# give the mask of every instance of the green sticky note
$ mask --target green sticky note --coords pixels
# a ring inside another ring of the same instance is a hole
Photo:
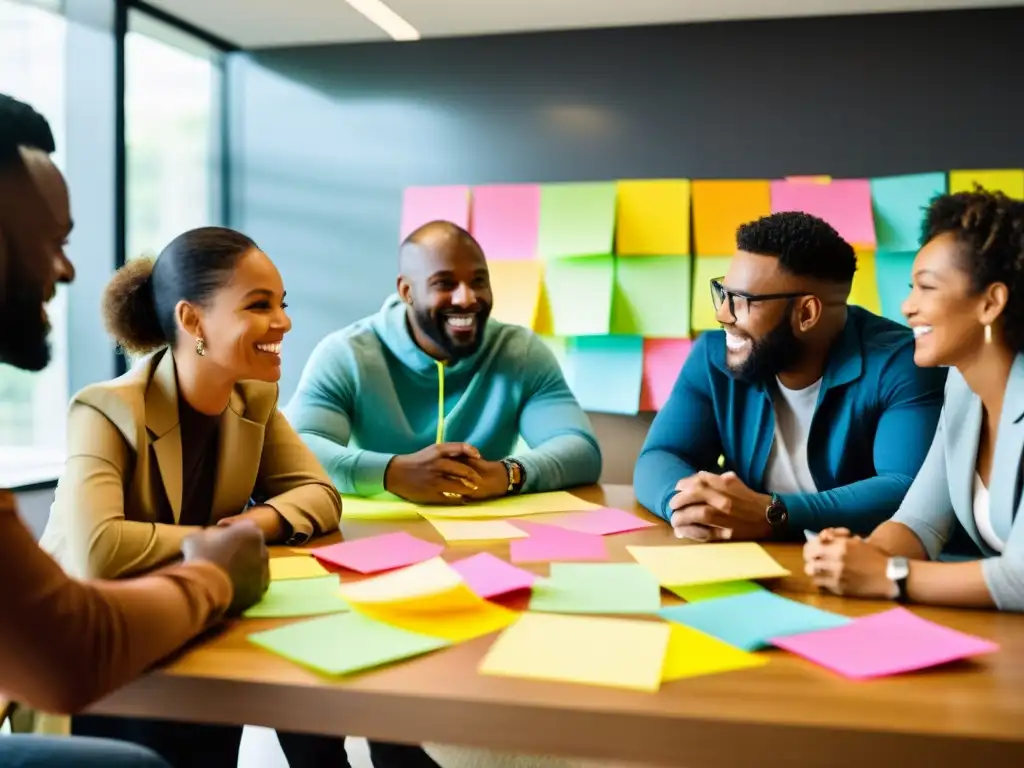
[[[549,579],[535,582],[529,608],[534,611],[557,613],[615,614],[655,614],[661,609],[660,588],[656,579],[650,571],[635,563],[580,564],[566,563],[552,563]]]
[[[678,587],[667,587],[667,589],[688,602],[693,602],[750,593],[765,589],[755,582],[741,580],[737,581],[693,585]]]
[[[616,184],[611,182],[545,184],[541,188],[538,251],[545,260],[575,256],[612,253],[614,244],[616,201]]]
[[[273,581],[262,600],[245,611],[243,615],[248,618],[282,618],[320,615],[348,611],[349,607],[339,594],[339,577],[334,574],[317,578]]]
[[[905,251],[917,250],[925,209],[934,196],[946,193],[946,174],[942,172],[906,175],[871,179],[870,184],[878,250]]]
[[[712,300],[710,283],[712,279],[724,277],[727,273],[731,257],[707,257],[703,256],[695,259],[691,311],[691,325],[693,331],[718,330],[721,326],[715,316],[715,310]]]
[[[632,334],[648,338],[686,338],[690,336],[691,262],[688,255],[619,258],[616,265],[611,328],[613,334]]]
[[[568,367],[572,374],[566,379],[583,409],[592,412],[632,415],[638,414],[643,373],[643,339],[638,336],[586,336],[573,339],[569,348]]]
[[[584,257],[558,259],[548,262],[545,267],[545,286],[553,327],[553,336],[576,336],[607,335],[610,329],[614,276],[614,258],[610,254]]]
[[[341,675],[363,670],[430,652],[450,645],[449,641],[418,634],[375,621],[357,613],[349,613],[291,624],[287,626],[253,634],[248,637],[251,642],[303,666],[331,675]]]
[[[883,316],[906,325],[906,319],[902,313],[902,304],[909,295],[912,276],[912,268],[916,252],[895,252],[877,251],[875,258],[875,266]]]

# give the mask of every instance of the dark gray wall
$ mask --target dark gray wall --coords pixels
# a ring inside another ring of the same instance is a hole
[[[765,177],[821,173],[856,176],[975,167],[1020,167],[1024,162],[1024,107],[1019,78],[1024,9],[672,26],[425,41],[413,44],[368,44],[267,50],[232,60],[233,224],[251,233],[282,267],[296,324],[286,343],[283,397],[288,398],[313,344],[326,333],[376,309],[393,284],[402,189],[407,185],[612,179],[622,177]],[[616,432],[622,421],[602,420],[605,442],[625,441],[620,452],[633,453],[643,424]]]

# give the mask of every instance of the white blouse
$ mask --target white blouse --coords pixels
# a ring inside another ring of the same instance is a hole
[[[975,472],[974,479],[974,488],[973,509],[976,526],[983,540],[994,550],[999,553],[1003,552],[1006,543],[1000,539],[993,528],[991,520],[989,492],[979,474]]]

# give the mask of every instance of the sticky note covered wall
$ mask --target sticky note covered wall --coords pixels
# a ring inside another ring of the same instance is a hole
[[[409,187],[403,197],[401,237],[428,221],[442,218],[468,229],[480,243],[488,259],[496,320],[531,328],[552,351],[578,401],[589,411],[622,414],[656,411],[665,405],[697,336],[720,327],[711,296],[710,280],[727,277],[739,226],[774,212],[801,210],[825,219],[856,248],[858,263],[849,302],[904,324],[901,308],[907,296],[925,209],[936,195],[984,188],[1024,199],[1024,169],[983,169],[944,171],[860,179],[835,179],[826,175],[792,176],[781,179],[637,179],[541,184],[495,184],[479,186]]]

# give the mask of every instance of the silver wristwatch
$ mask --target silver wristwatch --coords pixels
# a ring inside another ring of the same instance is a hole
[[[886,577],[896,585],[897,591],[896,602],[906,602],[908,598],[906,584],[909,574],[910,568],[908,559],[904,557],[892,557],[887,561],[886,570]]]

